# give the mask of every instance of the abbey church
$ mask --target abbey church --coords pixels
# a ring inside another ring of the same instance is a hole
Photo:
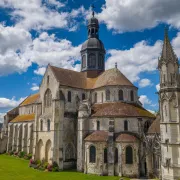
[[[121,72],[116,66],[112,69],[105,70],[105,63],[104,61],[106,52],[103,43],[99,38],[99,23],[97,18],[93,14],[89,20],[87,25],[88,35],[88,40],[82,45],[81,54],[81,72],[78,72],[53,66],[49,64],[47,68],[40,86],[39,92],[28,97],[17,107],[7,113],[4,120],[3,130],[0,139],[0,152],[7,151],[23,151],[28,154],[32,153],[34,160],[44,160],[50,163],[57,162],[61,170],[72,169],[89,174],[106,175],[111,176],[144,177],[161,177],[170,180],[180,177],[180,162],[179,155],[180,151],[179,138],[179,116],[178,101],[180,85],[178,80],[178,61],[171,47],[167,34],[165,34],[164,46],[158,67],[160,71],[161,80],[159,96],[160,100],[160,117],[156,117],[147,110],[143,108],[138,96],[138,88],[133,85]],[[178,156],[171,156],[175,154]]]

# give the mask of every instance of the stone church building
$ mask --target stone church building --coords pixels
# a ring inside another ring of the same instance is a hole
[[[34,159],[45,159],[48,163],[57,162],[61,170],[75,168],[81,172],[100,175],[136,177],[146,176],[148,177],[159,176],[161,164],[159,149],[160,117],[155,120],[155,116],[141,106],[138,95],[138,88],[133,85],[120,71],[116,66],[111,69],[105,70],[105,49],[103,43],[99,38],[99,24],[93,13],[92,17],[88,20],[88,39],[82,46],[81,53],[82,59],[81,68],[81,72],[64,69],[48,65],[45,73],[38,93],[28,97],[17,107],[7,113],[5,117],[3,130],[0,139],[1,147],[7,147],[7,151],[23,151],[27,153],[32,153]],[[179,126],[178,121],[179,117],[177,114],[176,121],[168,122],[167,117],[161,124],[161,129],[167,135],[163,135],[164,140],[162,147],[164,152],[169,148],[168,162],[173,163],[178,163],[179,158],[170,157],[175,151],[177,145],[174,141],[179,138],[177,130]],[[172,84],[161,85],[160,95],[161,99],[168,98],[173,98],[172,106],[177,96],[178,98],[178,92],[169,92],[164,90],[167,88],[172,88]],[[178,173],[169,166],[165,166],[162,172],[176,174]],[[168,117],[171,113],[168,99],[163,107]],[[162,58],[159,62],[159,67],[164,72],[169,72],[163,64],[166,58]],[[177,64],[175,70],[173,65],[178,62],[175,58],[174,64],[170,66],[172,72],[178,71]],[[2,145],[1,140],[7,136],[7,142]],[[169,55],[164,50],[162,55]],[[176,89],[178,89],[179,84],[176,84]],[[162,157],[164,163],[166,157]],[[164,78],[160,81],[164,83]]]

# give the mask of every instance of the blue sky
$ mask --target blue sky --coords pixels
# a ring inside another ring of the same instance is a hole
[[[169,36],[176,54],[180,57],[180,34],[178,34],[180,26],[180,14],[179,10],[180,4],[179,0],[159,0],[158,2],[155,0],[125,0],[51,0],[23,0],[0,0],[0,82],[1,86],[0,91],[0,122],[5,112],[19,104],[25,97],[38,91],[38,87],[41,81],[46,67],[48,63],[61,67],[76,70],[80,69],[80,52],[81,45],[87,38],[87,34],[86,23],[91,14],[90,6],[93,2],[95,6],[96,16],[100,23],[100,38],[103,42],[106,49],[106,69],[113,68],[116,61],[118,63],[118,67],[139,89],[139,97],[145,108],[154,111],[158,111],[158,95],[156,94],[159,82],[159,77],[157,69],[157,61],[161,53],[165,27],[169,27]]]

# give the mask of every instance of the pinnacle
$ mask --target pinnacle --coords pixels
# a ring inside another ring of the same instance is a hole
[[[177,58],[174,52],[168,36],[168,30],[169,29],[165,28],[164,38],[164,42],[162,51],[161,60],[164,61],[177,61]]]

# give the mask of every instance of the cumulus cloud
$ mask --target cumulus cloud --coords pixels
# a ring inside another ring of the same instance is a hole
[[[160,84],[157,84],[156,86],[156,90],[159,91],[160,89]]]
[[[81,45],[77,46],[73,46],[71,41],[64,39],[60,39],[56,38],[54,34],[50,35],[46,33],[41,33],[38,37],[33,40],[30,33],[23,29],[15,27],[5,27],[0,24],[0,76],[10,74],[16,72],[20,73],[26,71],[32,64],[32,62],[39,65],[39,69],[34,71],[37,74],[43,75],[45,68],[49,62],[53,65],[65,68],[77,70],[79,69],[79,64],[76,63],[80,58],[80,53]]]
[[[141,95],[139,99],[139,100],[143,105],[144,106],[146,104],[151,104],[151,99],[150,101],[146,95]]]
[[[39,86],[35,83],[33,83],[31,89],[32,91],[36,91],[39,90]]]
[[[152,84],[151,80],[147,79],[141,79],[139,82],[139,87],[144,88],[142,87],[152,86]]]
[[[14,96],[12,99],[10,99],[2,97],[0,97],[0,109],[4,109],[13,108],[19,105],[26,97],[21,98],[16,100]]]
[[[4,119],[5,113],[0,113],[0,123],[3,123]]]
[[[163,22],[171,25],[177,28],[180,28],[180,13],[179,9],[180,5],[180,1],[178,0],[170,0],[172,1],[166,0],[145,0],[147,1],[141,0],[105,0],[105,4],[102,8],[102,12],[98,15],[101,21],[102,21],[106,24],[108,29],[112,29],[116,31],[116,32],[133,31],[140,30],[148,28],[152,28]]]
[[[6,75],[15,72],[23,72],[27,70],[27,69],[31,64],[31,63],[28,58],[27,60],[24,56],[25,51],[26,53],[27,47],[29,47],[32,43],[31,34],[25,30],[20,28],[12,27],[4,27],[4,26],[0,24],[0,75]]]
[[[46,70],[46,67],[40,67],[36,70],[34,70],[34,73],[38,75],[42,75],[43,76]]]
[[[70,12],[66,12],[61,9],[66,5],[56,0],[28,0],[24,1],[20,0],[1,0],[0,3],[0,7],[9,8],[13,9],[10,15],[15,19],[16,25],[18,27],[22,27],[26,29],[33,29],[38,30],[54,28],[54,27],[59,28],[73,29],[76,30],[77,28],[77,23],[79,23],[75,20],[80,16],[84,17],[86,13],[86,12],[83,6]]]
[[[118,68],[133,82],[134,82],[140,79],[139,76],[140,73],[144,72],[148,72],[156,70],[159,56],[162,48],[162,41],[157,41],[153,46],[147,45],[149,44],[145,41],[141,41],[141,42],[136,43],[133,47],[127,50],[117,50],[113,49],[108,51],[108,53],[110,56],[107,60],[106,64],[106,68],[109,69],[109,68],[113,68],[115,63],[117,62],[118,64]]]

